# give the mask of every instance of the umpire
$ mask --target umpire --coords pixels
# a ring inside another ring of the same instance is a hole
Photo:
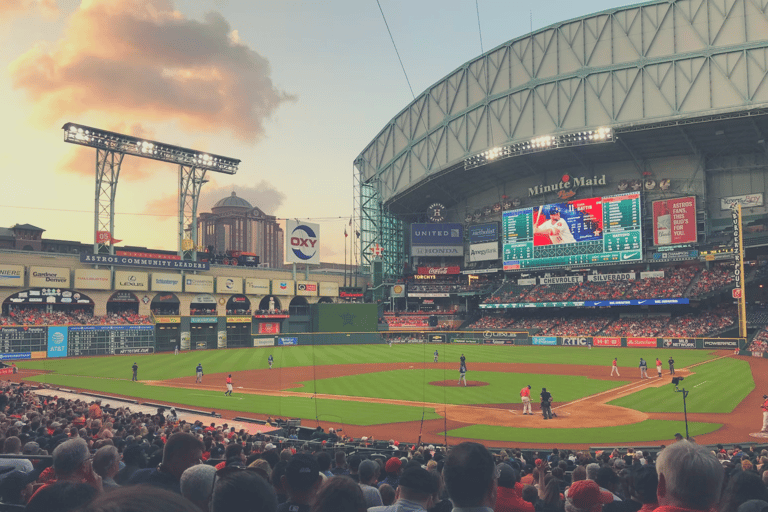
[[[545,420],[553,417],[551,408],[552,396],[546,389],[547,388],[542,388],[542,391],[540,395],[541,399],[541,407],[543,416]]]

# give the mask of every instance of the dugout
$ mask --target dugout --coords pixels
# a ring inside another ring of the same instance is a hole
[[[176,346],[181,340],[179,323],[158,323],[155,326],[155,349],[157,352],[170,351],[174,350]]]
[[[219,319],[215,316],[199,316],[197,317],[187,317],[184,319],[189,321],[190,345],[190,350],[197,350],[214,349],[218,347],[219,330],[218,327]]]
[[[251,316],[227,316],[225,327],[226,332],[227,348],[249,347],[252,346],[251,329]]]

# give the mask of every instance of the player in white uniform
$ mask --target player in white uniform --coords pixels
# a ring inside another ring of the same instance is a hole
[[[549,219],[535,229],[538,233],[548,235],[553,244],[560,244],[575,243],[576,241],[571,233],[568,225],[565,220],[560,217],[560,210],[556,207],[550,208]]]

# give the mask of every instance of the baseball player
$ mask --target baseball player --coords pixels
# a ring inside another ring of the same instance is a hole
[[[525,387],[520,391],[521,398],[523,405],[523,415],[533,415],[531,408],[530,399],[530,392],[531,386],[529,385]]]
[[[268,356],[268,360],[269,368],[271,370],[273,366],[273,356],[271,354]]]
[[[175,347],[174,351],[174,355],[178,355],[179,351],[179,344],[176,344]]]
[[[575,243],[576,241],[572,234],[568,225],[565,220],[560,217],[560,209],[557,207],[552,207],[549,212],[549,219],[536,228],[536,232],[541,234],[548,235],[552,244],[556,244]]]
[[[466,375],[467,369],[465,363],[463,359],[464,356],[462,354],[462,361],[460,365],[460,376],[458,384],[460,386],[463,380],[464,383],[465,388],[467,386]]]
[[[226,383],[227,391],[224,392],[225,396],[231,396],[232,394],[233,389],[232,382],[232,377],[230,373],[226,379]]]
[[[661,360],[657,357],[656,362],[656,368],[658,373],[658,377],[661,378],[662,376],[662,364]]]
[[[461,354],[460,359],[460,365],[462,366],[466,366],[466,359],[464,355],[465,354]]]
[[[640,358],[639,368],[640,368],[641,379],[644,378],[649,378],[647,375],[647,365],[646,361],[642,358]]]
[[[671,375],[675,375],[674,362],[673,357],[672,359],[671,355],[668,361],[670,373]]]
[[[612,365],[611,376],[613,376],[615,372],[615,374],[620,377],[617,364],[617,358],[614,358]]]
[[[137,381],[138,364],[135,362],[134,363],[132,366],[132,381]]]
[[[763,395],[764,402],[761,407],[763,411],[763,424],[761,432],[764,433],[768,433],[768,395]]]
[[[196,368],[196,383],[202,383],[203,371],[202,365],[199,363]]]
[[[434,353],[434,363],[436,363],[438,362],[438,358],[439,354],[437,348]]]

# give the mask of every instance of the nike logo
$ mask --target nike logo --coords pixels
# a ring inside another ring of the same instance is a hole
[[[639,257],[639,253],[632,253],[626,254],[622,254],[622,260],[635,259]]]
[[[647,301],[643,300],[642,301],[638,301],[638,305],[641,305],[645,303]]]

